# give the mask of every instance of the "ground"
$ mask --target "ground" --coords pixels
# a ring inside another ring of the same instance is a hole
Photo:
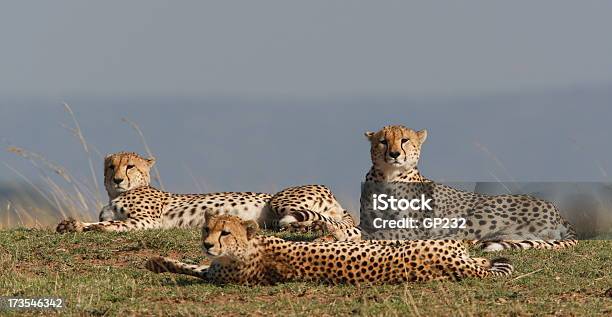
[[[470,279],[459,282],[440,282],[369,287],[331,286],[307,283],[291,283],[268,287],[212,286],[190,277],[153,274],[142,268],[147,257],[159,255],[169,256],[190,262],[204,261],[199,244],[199,232],[195,230],[156,230],[126,233],[86,233],[59,235],[47,230],[18,230],[0,231],[0,296],[57,296],[65,298],[67,307],[62,313],[98,315],[241,315],[359,315],[442,316],[554,315],[569,316],[612,315],[612,294],[605,294],[612,286],[612,241],[586,241],[571,249],[560,251],[507,251],[497,255],[511,258],[517,270],[512,278],[478,280]],[[285,238],[308,239],[312,236],[298,236],[287,234]],[[30,314],[47,314],[47,312],[25,311]],[[10,311],[15,315],[25,312]]]

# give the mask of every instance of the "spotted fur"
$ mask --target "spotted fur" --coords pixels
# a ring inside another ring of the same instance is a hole
[[[305,185],[285,189],[273,196],[270,202],[271,208],[279,218],[279,226],[286,227],[296,224],[303,226],[308,226],[317,221],[333,225],[333,227],[338,229],[345,228],[351,228],[355,226],[355,222],[349,212],[342,207],[330,189],[322,185]]]
[[[119,152],[106,157],[104,163],[105,187],[109,196],[109,204],[102,208],[99,217],[99,222],[85,223],[72,219],[64,220],[58,224],[56,231],[61,233],[97,230],[108,231],[123,231],[158,228],[189,227],[201,227],[204,222],[204,214],[229,214],[238,216],[246,220],[255,220],[260,226],[271,229],[286,228],[293,230],[309,230],[326,228],[318,224],[326,222],[341,227],[354,227],[352,219],[341,207],[329,189],[321,185],[307,185],[288,188],[273,196],[266,193],[240,192],[229,192],[198,194],[178,194],[161,191],[150,186],[150,170],[156,160],[152,158],[144,158],[133,152]]]
[[[412,191],[421,184],[430,190],[436,205],[435,208],[436,216],[449,218],[469,216],[467,222],[467,229],[454,232],[452,236],[464,240],[476,240],[485,251],[495,251],[505,249],[557,249],[572,246],[577,243],[575,232],[572,227],[560,214],[552,203],[526,195],[505,195],[491,196],[463,191],[431,181],[420,174],[417,167],[421,151],[421,147],[427,137],[427,130],[417,131],[401,126],[387,126],[377,132],[367,132],[366,136],[371,144],[371,159],[373,164],[366,176],[366,182],[392,184],[398,196]],[[359,240],[362,233],[358,228],[350,229],[335,229],[335,237],[344,240]],[[390,239],[413,239],[418,230],[393,230],[385,236]],[[368,194],[362,196],[362,205],[367,210],[372,210]],[[419,218],[418,214],[407,212],[402,217]],[[450,230],[437,232],[440,237],[448,237]],[[370,214],[373,219],[378,214]]]
[[[236,217],[223,215],[209,217],[203,230],[203,249],[212,261],[210,265],[201,266],[185,264],[175,260],[161,257],[150,259],[144,266],[155,273],[168,272],[195,276],[215,284],[270,284],[293,281],[309,281],[336,284],[390,284],[414,281],[455,280],[472,277],[480,278],[511,275],[513,268],[504,258],[491,261],[481,258],[471,258],[462,243],[450,240],[397,242],[390,241],[330,242],[293,242],[274,237],[257,236],[257,224],[252,221],[245,221]]]

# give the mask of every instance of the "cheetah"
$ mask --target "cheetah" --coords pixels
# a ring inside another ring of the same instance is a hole
[[[330,189],[322,185],[304,185],[285,189],[275,194],[270,201],[270,207],[279,220],[278,226],[282,228],[290,228],[294,231],[301,230],[326,230],[328,226],[338,229],[346,229],[353,228],[356,224],[349,211],[343,208]]]
[[[286,241],[277,237],[257,235],[258,225],[253,221],[247,221],[231,215],[210,215],[202,231],[202,249],[211,259],[211,265],[190,265],[172,259],[161,257],[152,258],[146,262],[145,267],[155,273],[169,272],[194,276],[215,284],[244,284],[251,285],[262,284],[266,285],[292,281],[321,282],[331,284],[394,284],[415,281],[420,282],[436,280],[459,280],[470,277],[481,278],[497,276],[510,276],[514,267],[505,259],[490,260],[482,258],[471,258],[462,243],[448,240],[430,241],[390,242],[300,242]]]
[[[421,175],[417,166],[420,157],[421,147],[427,137],[427,130],[416,131],[403,126],[387,126],[376,132],[365,132],[366,136],[371,145],[371,155],[372,167],[366,175],[365,184],[389,184],[399,195],[417,191],[430,192],[435,202],[435,217],[466,217],[466,229],[456,231],[442,230],[433,233],[445,238],[450,237],[466,240],[473,244],[477,244],[486,251],[496,251],[504,249],[561,249],[577,244],[575,230],[560,214],[552,203],[526,195],[505,195],[491,196],[459,190],[430,180]],[[361,223],[361,228],[335,229],[334,235],[340,240],[359,240],[365,228]],[[416,236],[421,239],[419,229],[413,230],[394,230],[390,232],[379,232],[383,237],[393,239],[412,239]],[[372,219],[381,214],[372,211],[371,193],[364,192],[361,201],[362,213],[366,210]],[[414,218],[423,217],[407,211],[403,216]]]
[[[158,228],[189,227],[202,227],[205,214],[229,214],[238,216],[246,220],[255,220],[262,228],[287,228],[291,230],[321,230],[323,222],[333,223],[338,227],[351,227],[355,225],[328,188],[322,185],[307,185],[288,188],[273,196],[266,193],[242,192],[229,192],[198,194],[177,194],[165,192],[150,186],[150,170],[155,163],[155,158],[145,158],[133,152],[120,152],[106,156],[104,163],[104,182],[109,198],[109,204],[102,208],[98,222],[85,223],[71,219],[64,220],[58,224],[56,231],[60,233],[98,230],[99,231],[125,231]],[[288,221],[284,216],[290,212],[296,213]]]

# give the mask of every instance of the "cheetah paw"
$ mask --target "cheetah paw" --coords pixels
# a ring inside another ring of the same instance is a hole
[[[289,232],[294,233],[306,233],[308,232],[316,234],[325,234],[328,232],[327,225],[325,222],[318,220],[310,222],[310,224],[306,224],[298,222],[291,223],[283,229]]]
[[[81,222],[76,220],[72,218],[68,218],[68,219],[62,221],[58,224],[56,228],[56,232],[60,233],[77,232],[81,232],[84,230],[84,226]]]
[[[315,233],[322,235],[328,234],[329,232],[328,225],[325,221],[317,220],[312,222],[310,226],[308,228],[309,231]]]
[[[99,224],[92,224],[85,226],[83,229],[83,231],[105,231],[106,226]]]

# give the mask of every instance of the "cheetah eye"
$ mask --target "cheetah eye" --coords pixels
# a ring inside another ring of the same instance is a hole
[[[111,170],[114,170],[115,168],[115,166],[114,165],[110,165],[107,167]]]
[[[226,236],[230,234],[230,232],[225,230],[222,230],[221,232],[221,236]]]
[[[385,139],[384,139],[380,141],[381,144],[386,145],[388,144],[387,140]]]
[[[131,165],[127,165],[127,169],[131,169],[135,167],[135,165],[129,164]]]
[[[407,142],[409,139],[405,138],[404,137],[401,141],[402,144]]]

